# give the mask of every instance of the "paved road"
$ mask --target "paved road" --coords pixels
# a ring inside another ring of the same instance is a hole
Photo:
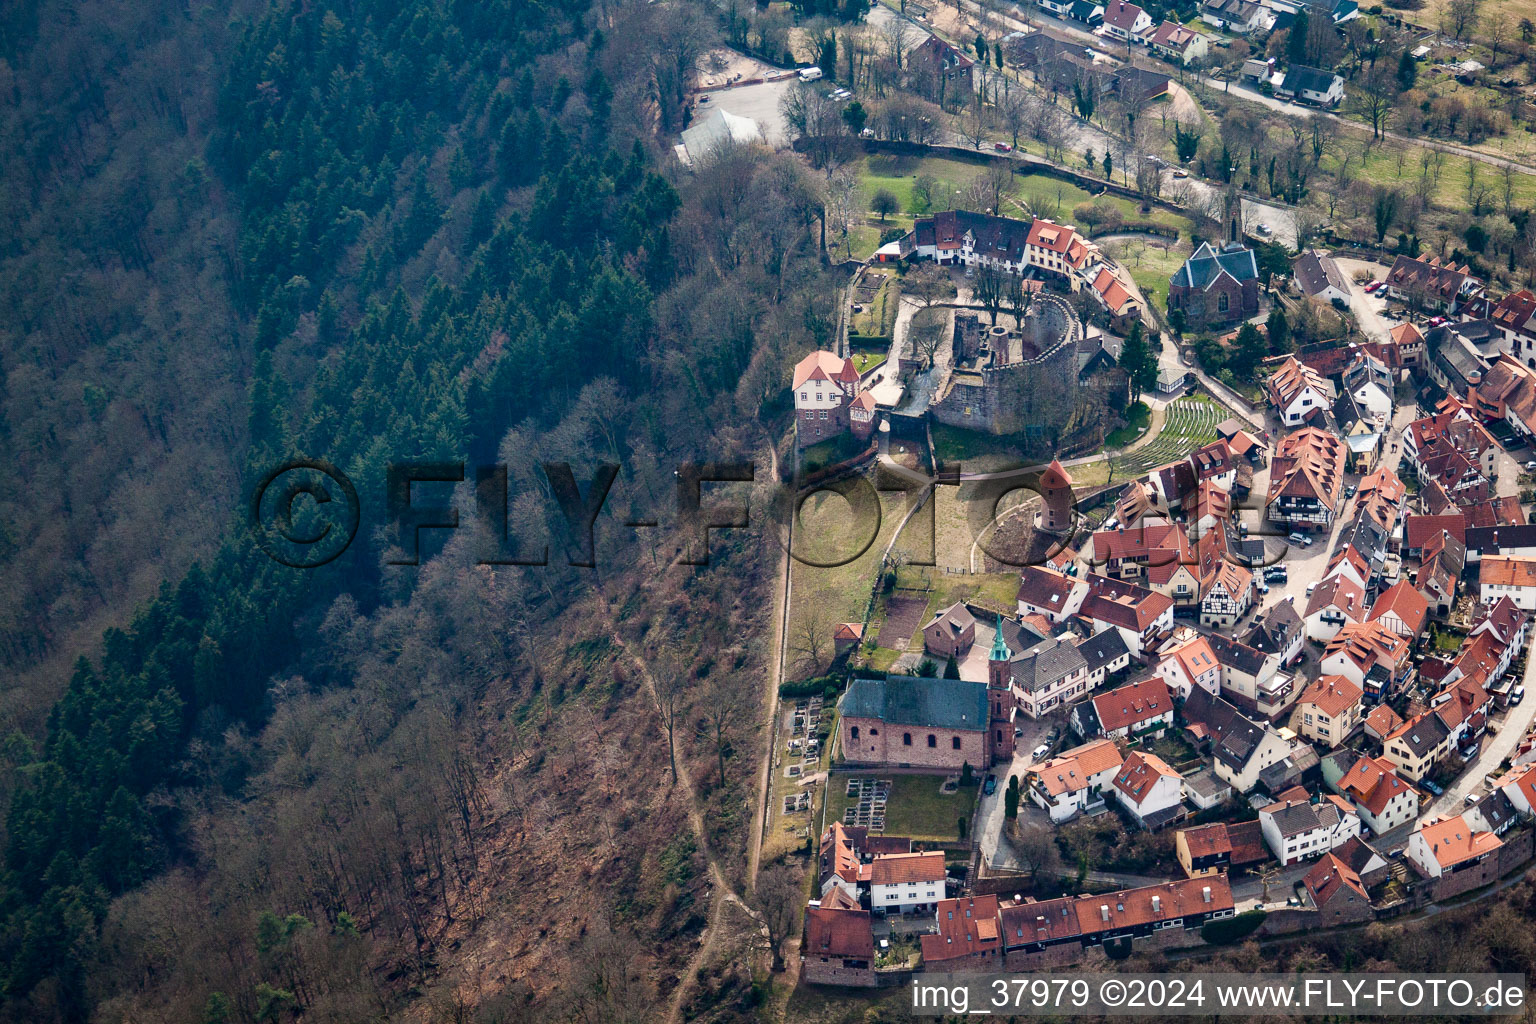
[[[1264,106],[1291,117],[1308,118],[1315,116],[1325,117],[1355,132],[1370,134],[1370,127],[1332,112],[1293,103],[1263,94],[1243,84],[1205,78],[1206,85]],[[1408,136],[1387,130],[1384,135],[1389,139],[1411,145],[1421,145],[1449,154],[1472,158],[1495,167],[1509,167],[1526,174],[1536,175],[1536,167],[1455,144],[1418,136]]]
[[[1453,814],[1463,809],[1465,796],[1479,790],[1487,776],[1495,773],[1536,719],[1536,701],[1529,701],[1511,709],[1506,713],[1497,733],[1484,736],[1479,756],[1468,766],[1443,795],[1433,800],[1422,816]],[[1536,688],[1536,658],[1528,657],[1521,682],[1529,689]]]

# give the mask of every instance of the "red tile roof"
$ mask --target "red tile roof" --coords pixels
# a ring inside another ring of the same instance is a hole
[[[872,884],[901,884],[909,882],[930,881],[938,882],[945,878],[945,854],[941,851],[931,851],[877,856],[871,865],[870,880]]]
[[[1161,678],[1154,677],[1121,686],[1092,698],[1093,704],[1103,730],[1109,732],[1130,728],[1173,711],[1173,700],[1171,690]]]
[[[872,960],[875,952],[869,911],[848,909],[840,907],[808,907],[806,913],[803,955]]]
[[[1359,704],[1363,693],[1362,689],[1345,677],[1337,675],[1324,675],[1313,681],[1303,692],[1298,700],[1298,704],[1312,704],[1331,718],[1335,718],[1349,708]]]
[[[935,963],[987,952],[998,956],[1002,948],[998,898],[994,894],[975,897],[943,900],[938,903],[936,914],[938,933],[922,935],[921,944],[924,963]]]
[[[1351,892],[1359,899],[1370,901],[1367,892],[1357,873],[1330,851],[1322,857],[1303,879],[1303,884],[1311,895],[1315,905],[1321,908],[1343,889]]]
[[[1421,632],[1428,614],[1428,604],[1424,597],[1405,580],[1401,580],[1381,594],[1371,609],[1368,618],[1374,620],[1381,618],[1389,612],[1395,613],[1415,637]]]
[[[793,387],[798,388],[809,380],[825,380],[843,383],[851,383],[859,380],[859,375],[852,360],[838,356],[831,352],[822,350],[811,353],[795,365]]]

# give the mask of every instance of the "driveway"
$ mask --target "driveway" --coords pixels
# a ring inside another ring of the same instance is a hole
[[[1390,340],[1390,332],[1399,322],[1388,319],[1384,314],[1386,303],[1384,291],[1374,295],[1366,293],[1363,285],[1354,280],[1356,273],[1366,272],[1378,280],[1384,278],[1387,268],[1373,261],[1343,257],[1338,257],[1334,260],[1351,283],[1350,307],[1361,330],[1373,341],[1386,342]]]
[[[1029,765],[1033,763],[1030,753],[1045,739],[1046,735],[1056,723],[1055,719],[1034,720],[1026,718],[1017,723],[1023,734],[1015,737],[1015,756],[1009,764],[996,766],[993,770],[998,777],[998,787],[992,796],[982,795],[976,814],[976,822],[984,864],[994,869],[1022,870],[1022,866],[1001,834],[1005,818],[1005,794],[1010,776],[1018,776],[1022,788]],[[1021,796],[1018,816],[1028,822],[1051,826],[1048,816],[1025,796]],[[978,623],[976,647],[981,647],[981,629]]]

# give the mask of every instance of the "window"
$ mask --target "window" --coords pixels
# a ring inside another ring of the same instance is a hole
[[[958,750],[961,749],[961,738],[955,735],[952,739],[952,749]]]
[[[850,731],[850,735],[852,739],[857,740],[859,737],[859,726],[852,726]]]
[[[910,733],[903,733],[903,746],[912,746],[912,737]]]
[[[878,729],[874,727],[870,727],[870,736],[874,736],[878,735]]]
[[[927,737],[927,746],[930,748],[936,748],[936,736],[930,733]]]
[[[1219,312],[1228,312],[1230,303],[1229,296],[1223,293],[1218,296],[1217,304]]]
[[[808,401],[808,392],[801,392],[800,397],[802,401]]]

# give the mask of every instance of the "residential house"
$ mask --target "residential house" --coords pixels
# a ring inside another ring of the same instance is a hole
[[[1352,291],[1349,280],[1332,257],[1309,249],[1298,257],[1293,265],[1293,279],[1302,293],[1309,298],[1326,303],[1337,301],[1348,303]]]
[[[852,360],[826,351],[815,351],[796,364],[793,376],[797,445],[807,447],[836,436],[851,428],[849,410],[860,391],[860,377]]]
[[[1154,830],[1185,816],[1181,777],[1160,758],[1149,752],[1137,750],[1128,754],[1112,780],[1116,798],[1147,829]]]
[[[1001,936],[1001,922],[999,902],[996,894],[940,900],[935,909],[936,932],[922,935],[920,941],[923,963],[927,970],[985,969],[991,964],[1000,969],[1004,948]]]
[[[1221,692],[1221,667],[1207,638],[1192,631],[1184,630],[1189,636],[1182,642],[1166,646],[1154,670],[1176,696],[1187,699],[1192,689],[1201,689],[1214,696]]]
[[[1088,275],[1086,271],[1104,261],[1099,248],[1078,234],[1073,227],[1058,225],[1048,219],[1040,218],[1033,221],[1029,228],[1025,245],[1028,266],[1017,271],[1022,274],[1026,268],[1033,268],[1065,284],[1069,290],[1074,292],[1098,274]]]
[[[1528,558],[1501,555],[1482,557],[1479,564],[1479,600],[1489,606],[1501,598],[1508,598],[1517,608],[1528,612],[1536,609],[1536,558]]]
[[[1449,752],[1453,744],[1453,736],[1441,716],[1431,711],[1417,715],[1407,721],[1384,740],[1382,758],[1392,764],[1401,776],[1415,782],[1422,780]]]
[[[1081,608],[1089,590],[1088,582],[1042,566],[1030,565],[1020,570],[1020,585],[1016,597],[1019,615],[1041,615],[1051,622],[1060,623],[1076,615]]]
[[[914,257],[933,260],[941,265],[985,266],[1021,276],[1028,268],[1026,245],[1031,226],[1029,222],[960,210],[938,211],[930,217],[917,219],[914,223]]]
[[[1380,621],[1394,632],[1412,641],[1422,632],[1428,616],[1428,602],[1407,580],[1402,580],[1381,593],[1367,616],[1367,621]]]
[[[1393,763],[1385,758],[1358,757],[1330,786],[1353,806],[1364,824],[1378,836],[1414,819],[1419,810],[1419,792],[1397,772]],[[1325,763],[1325,780],[1328,774]]]
[[[931,851],[877,855],[872,861],[870,875],[870,899],[872,911],[879,914],[908,914],[925,912],[935,907],[945,896],[945,855],[943,851]]]
[[[1307,637],[1316,642],[1327,642],[1333,640],[1344,626],[1363,621],[1366,613],[1364,589],[1346,573],[1338,573],[1320,581],[1308,600],[1304,616]]]
[[[1502,836],[1518,821],[1519,813],[1508,796],[1499,789],[1495,789],[1479,799],[1462,814],[1465,820],[1477,830],[1489,832],[1495,835]]]
[[[1334,386],[1321,374],[1294,356],[1289,356],[1264,382],[1269,401],[1285,426],[1298,426],[1305,423],[1325,425],[1327,409],[1334,401]]]
[[[1183,525],[1161,521],[1132,527],[1098,531],[1093,534],[1093,563],[1103,575],[1120,580],[1139,580],[1146,576],[1151,567],[1175,569],[1194,564],[1194,556]]]
[[[942,81],[951,93],[969,97],[972,88],[975,61],[963,51],[945,42],[937,36],[929,35],[907,54],[908,69],[913,75],[927,78],[936,82]]]
[[[1337,106],[1344,97],[1344,79],[1336,73],[1293,63],[1289,66],[1275,92],[1281,97],[1329,108]]]
[[[1470,869],[1494,855],[1503,844],[1498,837],[1489,832],[1477,830],[1461,815],[1423,821],[1411,835],[1405,849],[1405,856],[1425,877],[1435,878]]]
[[[1292,597],[1266,608],[1243,641],[1248,646],[1263,653],[1277,656],[1280,667],[1290,666],[1301,654],[1305,634],[1303,618],[1297,612]]]
[[[1358,511],[1378,524],[1389,534],[1393,533],[1396,525],[1405,515],[1407,503],[1407,487],[1395,473],[1383,466],[1376,469],[1362,479],[1358,486],[1356,502]]]
[[[1510,660],[1525,644],[1530,616],[1510,599],[1501,598],[1489,605],[1480,605],[1474,626],[1467,637],[1469,643],[1486,634],[1494,638]],[[1509,667],[1507,659],[1496,675],[1501,673]]]
[[[1148,39],[1149,46],[1160,55],[1176,63],[1186,65],[1209,55],[1209,38],[1203,34],[1187,28],[1175,21],[1164,21],[1154,29]]]
[[[1159,677],[1136,681],[1095,696],[1073,708],[1071,719],[1074,730],[1086,739],[1104,737],[1123,740],[1147,734],[1159,737],[1173,724],[1174,708],[1173,692]]]
[[[824,830],[819,843],[819,892],[824,898],[833,887],[842,889],[847,895],[857,901],[861,887],[867,887],[870,879],[870,867],[873,857],[882,854],[911,852],[911,840],[906,837],[879,835],[871,836],[867,827],[846,825],[835,820]]]
[[[1245,36],[1268,31],[1274,22],[1274,15],[1261,4],[1248,0],[1206,0],[1201,6],[1201,20],[1216,28]],[[1251,61],[1244,64],[1245,76],[1251,63],[1264,63]]]
[[[1504,334],[1506,350],[1531,367],[1536,368],[1536,294],[1528,289],[1523,289],[1504,295],[1488,312],[1488,319],[1494,322]]]
[[[1296,698],[1295,678],[1291,673],[1281,671],[1283,657],[1278,653],[1263,650],[1218,633],[1213,633],[1205,638],[1221,668],[1221,696],[1245,711],[1267,718],[1272,718],[1289,707]]]
[[[1329,529],[1338,510],[1347,448],[1341,439],[1321,429],[1305,427],[1283,437],[1270,465],[1270,481],[1266,501],[1268,518],[1296,530],[1309,531]]]
[[[1077,642],[1077,649],[1084,658],[1087,668],[1087,685],[1090,692],[1111,677],[1129,667],[1132,658],[1122,638],[1117,630],[1106,630]]]
[[[1127,42],[1139,41],[1152,25],[1152,18],[1141,8],[1124,0],[1108,0],[1103,16],[1103,32],[1105,37]]]
[[[1370,703],[1375,703],[1396,692],[1411,671],[1410,643],[1378,620],[1345,624],[1327,645],[1321,664],[1322,673],[1343,675],[1365,690],[1365,699]]]
[[[1362,721],[1362,690],[1360,686],[1341,676],[1331,675],[1318,677],[1301,693],[1292,720],[1292,727],[1303,737],[1329,747],[1339,746]]]
[[[855,900],[840,890],[833,890],[832,894],[810,904],[806,909],[801,950],[801,979],[807,983],[851,987],[875,987],[878,981],[873,968],[875,956],[871,916]]]
[[[1303,879],[1301,884],[1307,895],[1307,901],[1319,914],[1320,922],[1326,926],[1334,926],[1357,923],[1373,920],[1375,915],[1368,893],[1358,874],[1333,853],[1329,851]]]
[[[1118,630],[1132,656],[1141,657],[1154,653],[1161,642],[1173,629],[1173,603],[1171,599],[1133,584],[1090,573],[1088,577],[1089,591],[1079,614],[1092,624],[1094,634],[1110,627]]]
[[[1268,846],[1282,866],[1323,854],[1359,835],[1361,821],[1348,802],[1334,795],[1325,796],[1316,803],[1310,802],[1305,791],[1300,789],[1259,810],[1260,829]]]
[[[1117,332],[1128,333],[1132,325],[1142,318],[1143,307],[1123,277],[1123,272],[1106,264],[1100,264],[1090,284],[1091,291],[1105,311],[1110,315],[1110,327]]]
[[[1372,887],[1390,878],[1390,865],[1385,857],[1362,838],[1355,837],[1330,853],[1358,875],[1364,886]]]
[[[1449,531],[1442,531],[1438,536],[1430,539],[1422,551],[1422,558],[1417,581],[1419,591],[1425,598],[1433,615],[1445,617],[1454,606],[1458,584],[1467,559],[1467,547],[1452,536]]]
[[[1101,738],[1063,752],[1046,762],[1029,766],[1024,782],[1024,790],[1032,801],[1046,811],[1053,822],[1066,821],[1086,808],[1102,803],[1106,790],[1123,761],[1120,750],[1112,740]]]
[[[1481,285],[1479,280],[1471,275],[1469,267],[1440,262],[1437,257],[1422,258],[1399,255],[1385,278],[1389,297],[1414,309],[1454,313],[1462,302],[1477,292]]]
[[[1289,755],[1296,745],[1267,724],[1261,725],[1246,718],[1232,704],[1197,687],[1187,697],[1184,704],[1184,716],[1196,736],[1210,742],[1215,773],[1239,792],[1248,793],[1259,783],[1259,772]]]
[[[1501,354],[1482,375],[1481,379],[1470,387],[1467,396],[1467,403],[1471,411],[1486,422],[1506,422],[1519,436],[1529,439],[1536,435],[1536,371],[1509,354]]]
[[[1010,657],[1007,668],[1008,680],[1020,711],[1031,718],[1038,718],[1055,708],[1068,704],[1090,692],[1088,662],[1077,645],[1067,638],[1049,637]]]
[[[1403,724],[1403,720],[1388,704],[1378,704],[1365,715],[1363,722],[1365,734],[1372,739],[1381,742]]]
[[[1530,815],[1536,814],[1536,763],[1528,763],[1513,768],[1492,782],[1492,787],[1503,793],[1519,814]]]
[[[1536,558],[1536,523],[1506,527],[1468,527],[1466,532],[1465,556],[1467,561],[1478,561],[1484,557],[1501,555],[1522,558]]]
[[[1188,325],[1196,331],[1245,320],[1257,315],[1260,308],[1260,293],[1258,267],[1253,252],[1239,243],[1228,243],[1219,250],[1203,242],[1171,278],[1167,301],[1170,312],[1181,311]]]
[[[988,729],[990,716],[987,685],[980,682],[890,675],[887,679],[855,679],[840,698],[838,724],[843,758],[850,764],[897,767],[920,767],[946,771],[960,771],[966,763],[977,769],[993,763],[993,741]]]
[[[1279,0],[1279,2],[1297,9],[1305,8],[1313,16],[1325,18],[1335,26],[1361,16],[1357,0]]]
[[[1182,779],[1185,799],[1198,808],[1205,810],[1218,806],[1232,798],[1233,792],[1230,784],[1216,775],[1212,768],[1204,768]]]
[[[1175,848],[1176,856],[1188,877],[1192,878],[1215,874],[1230,869],[1232,846],[1225,823],[1219,822],[1181,830],[1175,834]]]
[[[963,602],[957,602],[937,612],[922,629],[925,651],[940,658],[963,658],[974,643],[976,620]]]
[[[1246,614],[1252,605],[1254,595],[1253,572],[1226,560],[1222,560],[1201,603],[1200,621],[1202,625],[1213,628],[1231,628]]]
[[[1465,544],[1467,524],[1465,516],[1461,511],[1438,515],[1410,515],[1405,518],[1401,553],[1409,557],[1420,557],[1427,542],[1438,538],[1442,531],[1449,532],[1460,544]]]

